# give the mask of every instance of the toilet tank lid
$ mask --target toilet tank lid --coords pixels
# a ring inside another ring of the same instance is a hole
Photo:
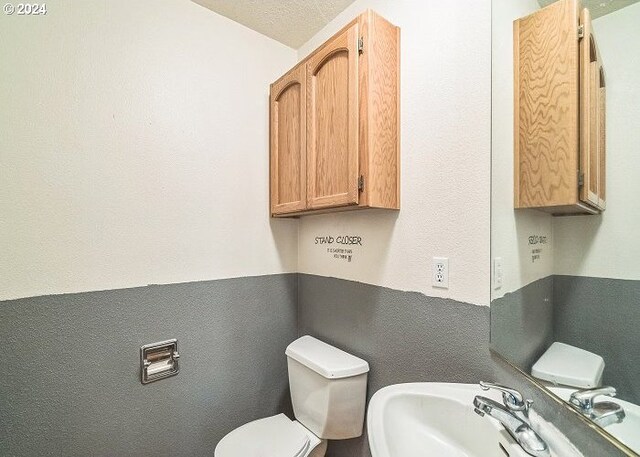
[[[605,365],[603,358],[598,355],[576,347],[560,342],[554,342],[532,367],[532,375],[537,378],[557,384],[565,385],[584,389],[596,387],[600,386]]]
[[[349,377],[358,375],[369,372],[369,366],[367,362],[342,350],[321,341],[313,337],[306,335],[292,342],[286,349],[285,354],[289,357],[295,360],[324,377],[330,379],[336,379]]]

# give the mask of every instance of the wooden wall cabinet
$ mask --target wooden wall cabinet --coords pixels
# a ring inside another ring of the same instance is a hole
[[[270,204],[272,217],[287,217],[324,212],[368,208],[400,209],[399,91],[399,29],[372,11],[367,10],[270,86]]]
[[[560,0],[528,16],[514,21],[514,208],[536,208],[556,215],[573,214],[597,214],[605,209],[605,88],[604,71],[593,33],[588,9],[582,7],[579,0]]]

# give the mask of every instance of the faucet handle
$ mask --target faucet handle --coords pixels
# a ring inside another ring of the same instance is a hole
[[[583,412],[591,410],[594,405],[594,401],[596,397],[603,395],[614,397],[616,396],[617,392],[615,388],[610,386],[601,386],[603,387],[580,390],[571,394],[569,402],[575,407]]]
[[[525,401],[523,395],[518,390],[496,383],[480,381],[479,386],[480,384],[481,389],[486,391],[493,389],[502,392],[503,401],[505,406],[512,411],[527,411],[532,403],[531,399]]]

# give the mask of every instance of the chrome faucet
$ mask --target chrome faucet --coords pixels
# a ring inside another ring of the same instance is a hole
[[[496,389],[503,393],[504,406],[489,398],[481,396],[476,396],[473,401],[474,407],[474,411],[482,417],[486,414],[500,422],[507,431],[526,453],[535,457],[550,457],[550,452],[546,443],[531,427],[528,421],[528,412],[532,402],[524,400],[522,395],[516,390],[497,384],[481,382],[480,385],[483,390]]]
[[[589,389],[573,392],[570,397],[569,403],[584,415],[602,427],[617,423],[621,423],[626,416],[623,408],[618,403],[607,401],[599,402],[595,402],[596,397],[603,395],[614,397],[617,393],[615,388],[608,386]]]
[[[531,400],[525,400],[522,394],[517,390],[500,384],[481,381],[479,384],[482,390],[487,391],[491,389],[501,391],[502,395],[504,406],[510,411],[524,420],[528,422],[528,412],[532,402]]]

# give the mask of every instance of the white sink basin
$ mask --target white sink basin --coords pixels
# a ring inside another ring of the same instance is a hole
[[[370,447],[373,457],[507,457],[526,457],[527,455],[498,423],[487,417],[481,417],[474,412],[472,404],[474,396],[482,395],[501,402],[501,394],[482,391],[478,386],[469,384],[435,383],[413,383],[388,386],[375,393],[369,404],[367,423]]]
[[[475,384],[433,383],[410,383],[388,386],[376,392],[369,403],[367,419],[367,427],[372,457],[530,457],[498,422],[487,416],[481,417],[474,412],[473,399],[478,394],[502,402],[501,393],[494,391],[483,391]],[[532,409],[528,414],[532,427],[549,446],[551,457],[582,457],[581,453],[550,423],[546,421]]]

